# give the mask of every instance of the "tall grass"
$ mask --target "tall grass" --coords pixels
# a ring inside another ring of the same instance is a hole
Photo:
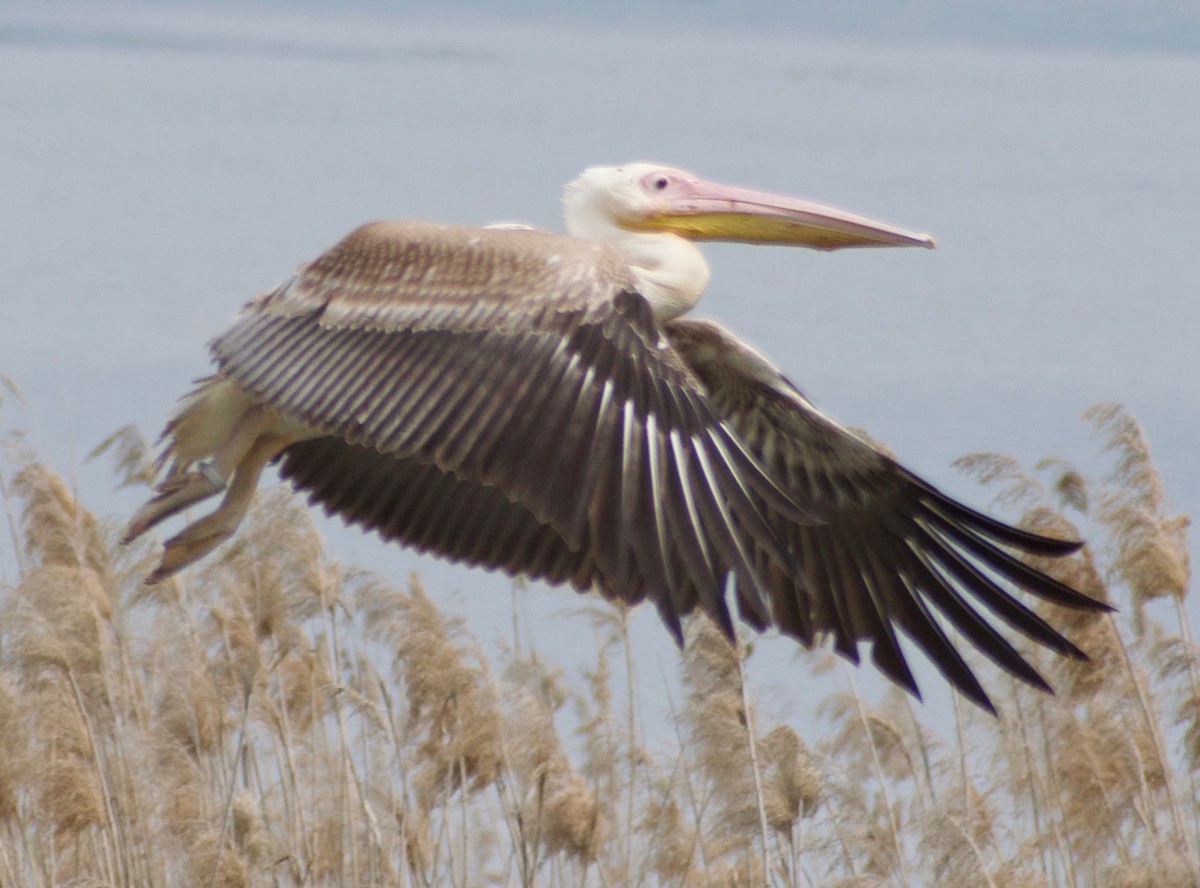
[[[745,645],[734,649],[706,621],[692,620],[680,665],[684,697],[670,702],[678,743],[648,750],[641,739],[634,699],[669,695],[634,673],[627,613],[599,603],[584,608],[568,631],[596,640],[591,668],[567,676],[525,641],[490,657],[456,617],[442,612],[416,576],[398,584],[328,558],[306,510],[284,489],[267,490],[235,541],[198,568],[154,588],[141,584],[156,555],[152,541],[126,549],[116,546],[118,518],[98,518],[10,432],[0,490],[10,525],[12,577],[0,595],[0,884],[14,886],[641,886],[1100,886],[1181,888],[1200,884],[1200,667],[1187,618],[1186,518],[1171,514],[1143,432],[1123,410],[1103,405],[1088,414],[1113,462],[1111,475],[1091,481],[1059,462],[1026,470],[1004,457],[973,455],[962,465],[1001,492],[1033,528],[1074,534],[1078,522],[1095,543],[1076,558],[1037,565],[1121,609],[1117,617],[1044,608],[1093,658],[1085,664],[1028,652],[1059,690],[1051,697],[999,679],[999,719],[957,702],[950,731],[935,730],[921,706],[897,691],[872,704],[857,692],[853,675],[821,704],[825,725],[800,727],[771,718],[746,689],[756,661]],[[122,483],[145,483],[144,452],[133,435],[112,440]],[[829,653],[816,651],[812,668],[828,669]]]

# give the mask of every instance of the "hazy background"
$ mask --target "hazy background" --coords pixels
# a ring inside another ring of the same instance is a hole
[[[1,421],[30,429],[33,445],[78,485],[86,503],[108,515],[127,515],[141,495],[115,492],[108,467],[83,460],[95,443],[127,422],[154,436],[190,380],[207,372],[206,343],[248,299],[367,219],[402,216],[472,224],[511,218],[559,228],[559,188],[587,164],[655,159],[733,182],[811,197],[938,236],[939,250],[834,253],[713,245],[713,283],[702,305],[773,357],[826,411],[883,439],[915,470],[980,506],[991,497],[948,465],[970,450],[1002,450],[1029,461],[1057,454],[1093,470],[1105,465],[1078,414],[1097,400],[1123,401],[1146,427],[1177,509],[1200,515],[1200,363],[1195,352],[1200,321],[1200,15],[1192,3],[841,3],[824,12],[781,3],[515,3],[486,7],[349,3],[301,10],[260,5],[0,4],[0,367],[29,398],[26,411],[5,399]],[[447,566],[328,523],[329,548],[340,558],[401,578],[415,568],[485,642],[511,634],[509,581]],[[587,624],[546,631],[577,599],[534,591],[518,600],[542,646],[572,666]],[[779,688],[775,705],[804,715],[806,671],[791,660],[792,644],[775,639],[751,663],[759,688]],[[675,668],[676,651],[649,611],[637,623],[644,679]],[[946,705],[937,679],[924,672],[934,706]]]

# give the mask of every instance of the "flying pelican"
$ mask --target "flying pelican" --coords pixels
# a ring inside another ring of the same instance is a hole
[[[253,299],[211,346],[218,370],[186,398],[164,432],[163,479],[127,528],[126,542],[195,502],[223,492],[220,506],[169,540],[149,583],[169,576],[235,534],[266,464],[278,458],[282,476],[330,513],[404,544],[456,561],[568,585],[632,603],[650,599],[678,641],[681,616],[700,608],[733,637],[730,595],[742,620],[759,631],[772,626],[808,645],[831,635],[836,650],[857,663],[859,641],[870,641],[873,662],[889,677],[919,696],[896,633],[908,636],[964,695],[993,712],[989,698],[946,632],[945,623],[1008,672],[1041,689],[1049,686],[983,612],[1058,653],[1081,659],[1082,652],[1006,589],[1006,582],[1053,603],[1084,609],[1106,608],[1011,555],[1067,556],[1081,545],[1013,528],[958,503],[819,411],[771,362],[715,322],[684,319],[707,285],[710,270],[694,242],[706,240],[803,245],[821,250],[876,246],[934,247],[933,239],[815,203],[706,181],[680,169],[644,163],[586,169],[563,193],[568,237],[510,225],[487,229],[395,220],[364,224],[273,290]]]

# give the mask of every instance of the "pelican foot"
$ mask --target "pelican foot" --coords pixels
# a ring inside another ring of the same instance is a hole
[[[159,565],[144,581],[149,585],[156,584],[203,557],[232,536],[240,522],[240,516],[232,516],[219,510],[195,522],[165,543],[163,555]]]
[[[167,478],[154,488],[158,494],[141,507],[133,516],[121,537],[120,544],[128,544],[162,521],[189,506],[225,489],[225,483],[211,465],[202,464],[199,471],[188,472]]]

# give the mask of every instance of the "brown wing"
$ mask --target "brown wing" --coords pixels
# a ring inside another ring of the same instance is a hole
[[[582,592],[604,582],[590,556],[587,538],[578,549],[572,549],[554,528],[537,520],[527,508],[512,501],[494,486],[467,481],[432,464],[396,457],[331,436],[300,442],[289,447],[283,454],[279,474],[309,496],[309,502],[360,527],[378,532],[386,540],[398,542],[439,557],[557,584],[568,584]],[[643,597],[635,589],[620,597],[633,603]],[[612,598],[616,593],[601,589]]]
[[[678,637],[678,616],[698,602],[731,632],[732,625],[723,596],[726,577],[732,573],[748,595],[765,599],[762,564],[791,577],[796,566],[762,516],[768,507],[801,522],[805,515],[777,488],[708,404],[686,365],[670,349],[618,253],[599,244],[544,233],[389,222],[362,226],[275,291],[254,301],[212,347],[222,371],[272,407],[323,433],[495,489],[559,535],[571,551],[586,551],[609,590],[622,596],[651,596]]]
[[[773,515],[803,571],[795,580],[760,562],[770,593],[770,614],[756,614],[753,595],[742,616],[762,628],[769,622],[809,645],[817,632],[832,633],[838,651],[857,662],[857,641],[871,640],[873,661],[890,677],[917,694],[917,687],[895,637],[894,626],[907,634],[962,693],[992,711],[987,695],[939,623],[938,614],[998,665],[1034,686],[1049,686],[980,611],[978,604],[1024,635],[1064,655],[1081,658],[1085,655],[1001,585],[1004,580],[1053,603],[1079,608],[1108,608],[1026,565],[1001,546],[1039,555],[1064,556],[1077,550],[1081,543],[1046,538],[1000,523],[951,499],[873,446],[820,413],[775,367],[714,322],[675,319],[664,326],[673,347],[703,383],[710,402],[787,492],[823,521],[801,524]]]

